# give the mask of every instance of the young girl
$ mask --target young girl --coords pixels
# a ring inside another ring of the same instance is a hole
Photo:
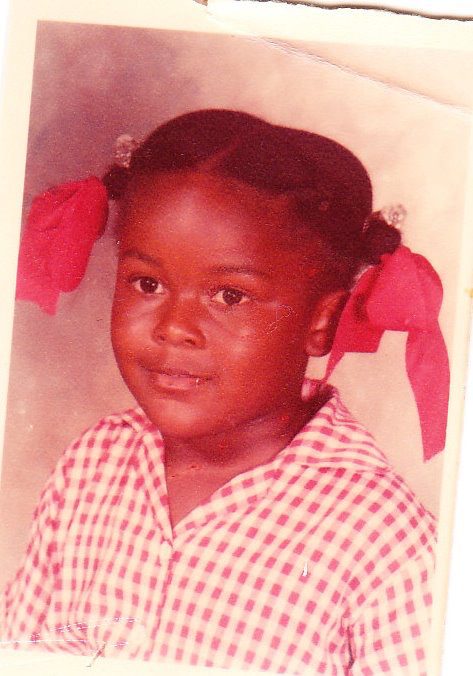
[[[436,383],[444,387],[445,357],[437,322],[439,280],[426,260],[400,245],[400,231],[372,209],[371,183],[363,166],[348,150],[331,140],[308,132],[276,126],[244,113],[221,110],[190,113],[162,125],[135,151],[126,166],[114,166],[101,183],[94,178],[49,192],[34,205],[20,254],[19,297],[33,299],[52,312],[59,292],[77,284],[87,253],[87,245],[105,225],[107,196],[119,200],[118,269],[112,315],[112,343],[121,374],[140,407],[103,419],[67,449],[41,496],[25,561],[5,592],[1,634],[6,646],[40,646],[49,650],[298,674],[425,674],[434,544],[434,521],[393,471],[367,431],[346,410],[332,386],[304,379],[308,357],[320,357],[333,347],[329,371],[346,350],[375,350],[384,328],[409,330],[407,365],[419,410],[427,456],[441,448],[442,430],[428,411],[444,415],[443,391],[436,400],[428,373],[431,346],[437,351]],[[79,234],[62,216],[81,213]]]

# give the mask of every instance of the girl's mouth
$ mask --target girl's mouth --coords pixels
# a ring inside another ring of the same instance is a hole
[[[156,370],[149,371],[151,380],[154,386],[160,389],[176,391],[188,391],[200,386],[211,379],[207,376],[194,374],[184,370],[173,369],[169,368],[163,368]]]

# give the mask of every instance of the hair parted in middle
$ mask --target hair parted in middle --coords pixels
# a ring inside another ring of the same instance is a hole
[[[288,197],[295,227],[298,223],[310,227],[325,246],[332,280],[328,285],[349,289],[361,267],[379,262],[381,254],[393,252],[401,242],[400,232],[386,222],[380,212],[372,213],[372,186],[367,171],[354,154],[332,139],[306,131],[273,124],[247,113],[222,109],[198,110],[179,116],[159,126],[132,154],[129,167],[113,165],[103,179],[111,199],[122,200],[131,185],[136,185],[143,178],[161,173],[196,171],[235,180],[271,195]]]

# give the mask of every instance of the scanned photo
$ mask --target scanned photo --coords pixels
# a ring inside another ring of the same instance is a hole
[[[290,44],[240,35],[39,20],[37,26],[2,475],[0,640],[3,648],[204,667],[296,674],[426,674],[432,617],[442,479],[452,403],[451,375],[465,360],[454,348],[460,321],[457,300],[465,253],[463,246],[472,101],[458,101],[456,80],[469,66],[461,52],[294,40]]]

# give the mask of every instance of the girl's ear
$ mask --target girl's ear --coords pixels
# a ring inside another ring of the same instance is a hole
[[[313,311],[312,320],[308,330],[306,342],[306,351],[309,356],[321,357],[327,354],[331,348],[340,316],[349,294],[346,290],[337,290],[326,295],[318,300]]]

